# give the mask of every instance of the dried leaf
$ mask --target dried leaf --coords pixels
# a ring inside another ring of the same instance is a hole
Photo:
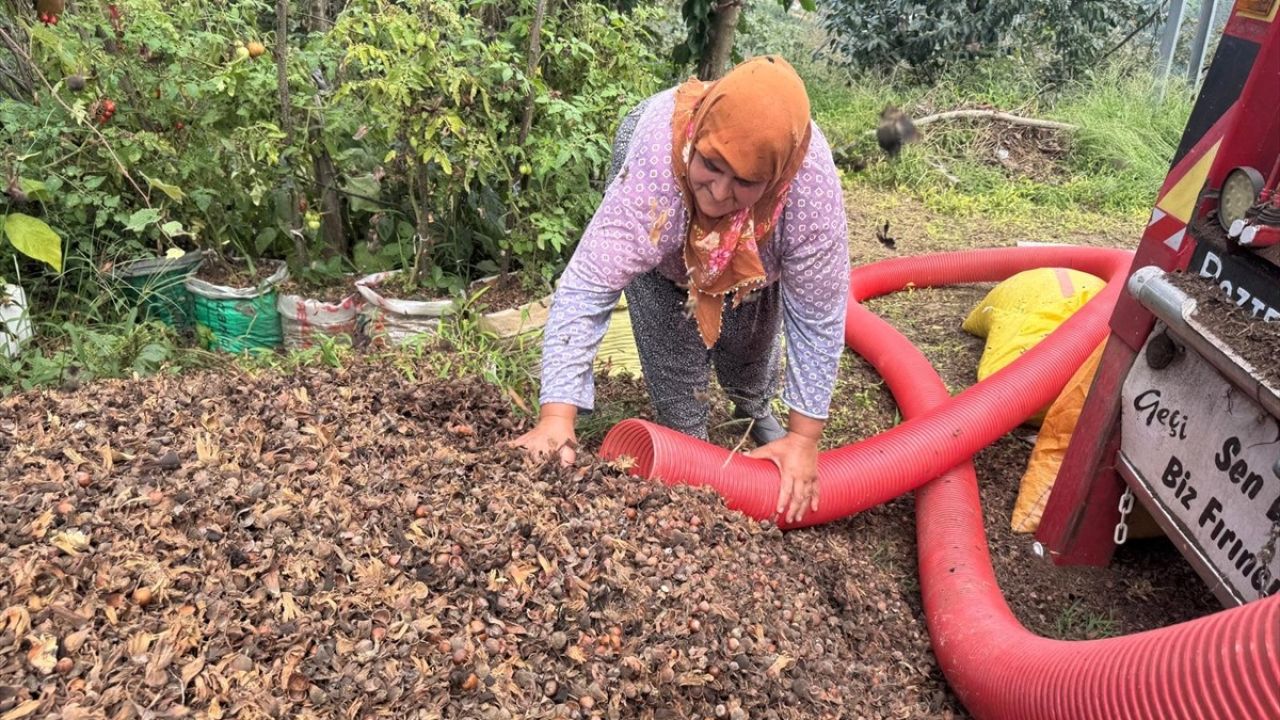
[[[587,658],[583,650],[578,645],[573,645],[566,650],[566,655],[570,658],[579,663],[585,662]]]
[[[219,444],[215,436],[209,433],[199,433],[196,438],[196,450],[198,460],[203,463],[212,463],[218,458],[219,452]]]
[[[188,684],[205,668],[205,661],[203,657],[199,657],[183,665],[180,671],[180,675],[183,687]]]
[[[51,674],[55,668],[57,660],[57,639],[51,635],[34,635],[27,638],[32,648],[28,649],[27,657],[28,661],[32,666],[46,675]]]
[[[531,411],[526,403],[515,389],[509,387],[507,390],[507,394],[515,405],[521,409],[524,413],[529,414]]]
[[[25,634],[30,628],[30,617],[28,611],[24,608],[16,606],[6,609],[0,616],[0,633],[8,630],[13,632],[15,636],[20,636]]]
[[[780,654],[766,671],[766,674],[774,676],[778,675],[795,661],[794,659],[784,654]]]
[[[150,647],[155,638],[151,635],[145,632],[140,632],[135,634],[127,641],[126,650],[130,657],[137,657],[145,654]]]
[[[114,458],[109,444],[103,444],[97,448],[102,458],[102,465],[104,470],[108,475],[112,471],[114,463]]]
[[[527,581],[528,577],[534,573],[536,569],[532,564],[527,563],[513,564],[508,569],[508,573],[519,589],[524,590],[528,589]]]
[[[38,700],[28,700],[7,712],[2,716],[0,716],[0,720],[18,720],[30,716],[39,709],[41,702]]]
[[[712,676],[704,673],[694,671],[685,673],[679,676],[677,680],[678,684],[683,687],[701,686],[706,684],[714,679]]]
[[[73,653],[78,652],[88,638],[91,632],[89,628],[85,628],[72,633],[64,638],[63,642],[63,646],[68,653]]]
[[[37,539],[43,539],[51,526],[54,518],[54,513],[51,511],[46,511],[32,521],[29,527],[31,536]]]
[[[73,556],[77,555],[88,548],[90,543],[90,538],[84,533],[75,529],[58,532],[52,539],[52,544],[67,554]]]
[[[58,464],[51,462],[46,462],[45,468],[49,481],[56,483],[60,483],[64,481],[66,477],[65,470]]]
[[[280,594],[280,610],[282,618],[285,622],[290,622],[296,620],[301,614],[299,609],[294,600],[293,594],[289,592],[284,592]]]

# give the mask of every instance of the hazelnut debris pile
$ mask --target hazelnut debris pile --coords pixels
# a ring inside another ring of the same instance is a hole
[[[98,383],[70,392],[26,393],[0,401],[0,713],[7,718],[323,717],[614,718],[880,718],[900,692],[935,682],[936,668],[893,658],[892,647],[928,644],[921,626],[905,638],[875,621],[890,606],[902,613],[902,598],[892,589],[860,586],[853,578],[869,562],[848,533],[809,531],[787,534],[728,510],[710,491],[667,487],[630,478],[617,466],[598,463],[567,469],[532,462],[501,444],[523,429],[502,391],[474,380],[427,381],[395,364],[364,359],[345,369],[303,369],[294,374],[228,372]]]

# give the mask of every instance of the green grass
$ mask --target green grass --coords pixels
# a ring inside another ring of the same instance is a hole
[[[893,89],[873,79],[842,79],[834,72],[808,68],[807,82],[816,120],[834,147],[867,159],[867,169],[850,178],[880,189],[911,193],[921,198],[930,209],[958,216],[985,216],[995,220],[1016,220],[1040,216],[1045,209],[1060,213],[1076,224],[1085,223],[1090,213],[1131,218],[1149,213],[1190,112],[1191,100],[1186,93],[1170,92],[1162,103],[1155,101],[1149,77],[1104,72],[1090,82],[1072,86],[1052,97],[1038,97],[1028,79],[1031,70],[1009,62],[974,68],[975,76],[929,88]],[[945,121],[925,126],[921,143],[907,147],[895,162],[884,161],[868,131],[876,126],[880,110],[888,104],[899,105],[915,117],[958,108],[993,108],[1027,116],[1073,123],[1080,129],[1062,136],[1063,155],[1030,175],[1004,169],[995,160],[987,121]]]
[[[15,358],[0,357],[0,395],[40,388],[55,387],[73,389],[86,382],[99,379],[144,376],[159,372],[175,372],[211,364],[217,360],[205,351],[183,347],[179,337],[172,329],[158,322],[140,322],[131,315],[118,322],[92,322],[68,320],[35,323],[35,341],[27,344]]]
[[[1088,230],[1105,225],[1108,218],[1139,219],[1149,212],[1190,113],[1193,100],[1185,88],[1172,87],[1163,101],[1157,100],[1151,77],[1125,69],[1118,62],[1066,87],[1046,88],[1033,62],[1012,57],[955,68],[943,80],[930,86],[910,85],[894,77],[860,76],[827,64],[821,48],[824,38],[813,14],[784,13],[769,3],[754,3],[738,46],[744,55],[778,52],[787,56],[805,79],[815,119],[834,148],[867,160],[866,170],[845,173],[848,181],[919,197],[929,209],[954,216],[977,217],[1020,225],[1043,223],[1049,211],[1055,224]],[[927,125],[922,142],[908,147],[895,162],[886,162],[868,131],[876,127],[881,110],[892,103],[915,117],[961,108],[996,109],[1024,116],[1074,123],[1080,130],[1059,136],[1064,153],[1031,173],[1007,170],[995,161],[993,128],[988,121],[952,120]]]
[[[1114,614],[1109,611],[1105,614],[1089,610],[1079,599],[1072,601],[1055,619],[1054,637],[1059,639],[1078,640],[1090,640],[1116,636],[1119,632]]]
[[[474,314],[463,308],[460,312],[442,320],[436,335],[423,335],[413,338],[402,346],[385,352],[407,372],[414,373],[414,366],[441,379],[471,376],[478,377],[503,389],[519,412],[531,414],[537,409],[537,372],[541,350],[542,332],[531,332],[512,338],[501,338],[480,328]]]

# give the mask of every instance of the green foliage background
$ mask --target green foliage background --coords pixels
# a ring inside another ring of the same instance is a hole
[[[616,121],[640,98],[684,78],[704,39],[696,30],[714,6],[700,0],[549,2],[535,70],[526,66],[537,0],[296,0],[285,37],[276,34],[275,3],[268,0],[86,0],[52,27],[38,23],[25,0],[0,0],[0,30],[15,42],[0,44],[0,205],[0,217],[31,216],[47,223],[59,235],[61,272],[0,242],[0,276],[28,290],[41,339],[23,359],[0,362],[0,390],[66,382],[68,377],[128,374],[209,361],[161,327],[144,322],[107,272],[111,266],[178,247],[212,249],[229,256],[289,259],[295,275],[320,280],[348,273],[412,267],[418,250],[428,247],[422,284],[457,291],[470,280],[507,267],[544,290],[562,268],[600,198]],[[1159,101],[1153,91],[1146,48],[1128,47],[1095,64],[1123,24],[1093,34],[1101,18],[1127,17],[1135,3],[1083,3],[1074,15],[1041,0],[999,0],[971,18],[942,5],[932,34],[900,20],[892,34],[866,34],[897,7],[928,12],[934,2],[822,0],[813,13],[783,0],[747,0],[736,34],[738,57],[780,52],[791,60],[807,83],[815,119],[835,148],[848,185],[918,197],[933,211],[1024,224],[1130,222],[1148,212],[1191,108],[1192,92],[1176,85]],[[935,123],[893,163],[883,160],[868,132],[889,103],[918,116],[958,108],[994,108],[1078,125],[1040,172],[1013,171],[993,161],[990,126],[975,122]],[[333,160],[340,211],[327,215],[315,166],[322,156]],[[293,133],[282,124],[275,59],[284,47]],[[967,41],[979,16],[999,31],[974,47]],[[333,248],[320,225],[337,219],[348,242]],[[322,3],[330,14],[317,24],[305,10]],[[527,107],[533,108],[527,138],[519,132]],[[1013,11],[1017,22],[993,23]],[[467,336],[457,343],[490,346]],[[117,108],[104,122],[105,101]]]

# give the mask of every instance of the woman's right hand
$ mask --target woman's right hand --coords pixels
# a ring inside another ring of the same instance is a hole
[[[575,406],[562,403],[547,403],[541,407],[540,419],[535,427],[510,443],[515,446],[522,448],[533,457],[540,459],[553,454],[558,455],[562,465],[571,466],[576,460],[576,440],[575,425],[577,410]]]

